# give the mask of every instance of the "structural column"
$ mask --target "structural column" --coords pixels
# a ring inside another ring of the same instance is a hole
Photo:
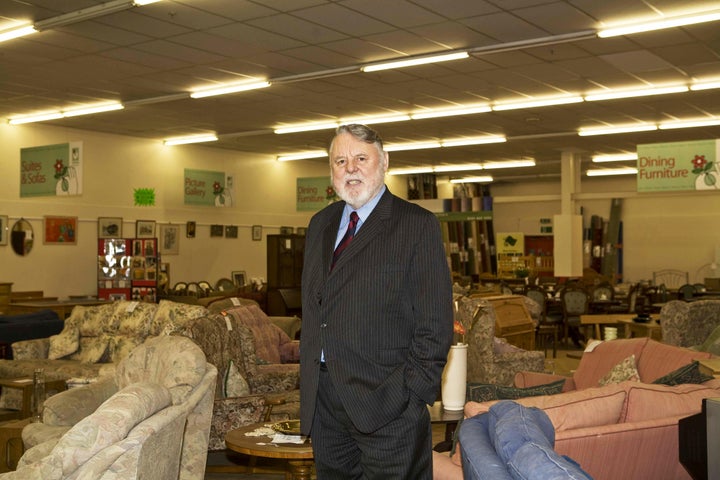
[[[583,269],[582,245],[583,241],[582,217],[577,211],[574,197],[580,187],[580,157],[572,152],[562,151],[561,156],[561,214],[554,216],[554,276],[559,277],[582,277]]]

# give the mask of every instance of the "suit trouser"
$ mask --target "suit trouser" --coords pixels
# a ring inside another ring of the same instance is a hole
[[[327,368],[323,366],[320,370],[318,393],[311,434],[318,480],[345,479],[383,479],[432,480],[432,439],[429,413],[424,402],[412,396],[405,411],[399,417],[372,433],[360,433],[352,423],[338,395]],[[366,405],[367,410],[382,409],[382,405]]]

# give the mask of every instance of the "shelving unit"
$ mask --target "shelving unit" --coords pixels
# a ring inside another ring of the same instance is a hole
[[[471,212],[449,212],[435,213],[441,224],[446,253],[451,271],[453,275],[464,276],[478,276],[484,274],[492,274],[496,269],[494,236],[492,222],[492,211],[475,211]]]
[[[98,298],[109,300],[130,300],[150,302],[157,302],[157,296],[159,257],[156,238],[114,238],[114,239],[98,239]]]

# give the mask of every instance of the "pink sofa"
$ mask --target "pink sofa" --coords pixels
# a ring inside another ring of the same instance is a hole
[[[701,384],[686,384],[671,386],[649,383],[660,377],[690,363],[697,358],[706,358],[708,354],[663,344],[646,338],[604,342],[593,351],[585,353],[576,372],[566,383],[566,392],[558,394],[523,398],[515,401],[523,405],[540,407],[548,414],[556,430],[555,449],[558,453],[569,456],[596,480],[628,478],[674,479],[691,479],[678,460],[678,419],[700,412],[702,398],[720,397],[720,379],[709,380]],[[640,381],[628,381],[598,387],[598,381],[613,367],[631,354],[635,354]],[[434,454],[434,479],[463,479],[457,451],[454,457],[438,453]],[[523,372],[516,375],[516,386],[527,387],[557,380],[559,376]],[[465,405],[465,416],[470,417],[486,411],[495,401],[481,403],[469,402]]]

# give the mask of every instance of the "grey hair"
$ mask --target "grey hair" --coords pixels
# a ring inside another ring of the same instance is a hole
[[[383,142],[378,132],[368,126],[361,124],[348,124],[344,125],[341,125],[336,129],[334,137],[330,144],[330,151],[332,148],[335,138],[341,134],[347,133],[360,140],[366,143],[375,145],[380,153],[384,152]]]

